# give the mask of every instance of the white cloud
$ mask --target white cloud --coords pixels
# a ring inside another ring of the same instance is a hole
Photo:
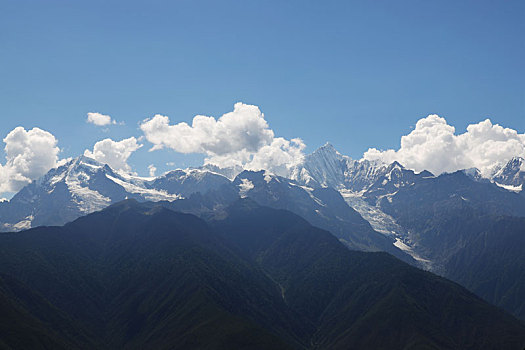
[[[233,111],[225,114],[218,118],[199,115],[194,117],[191,126],[184,122],[171,125],[168,116],[156,115],[150,119],[144,120],[140,126],[147,140],[153,144],[152,150],[164,148],[169,148],[181,153],[201,153],[207,156],[205,162],[222,167],[241,166],[247,169],[264,169],[284,175],[286,170],[301,159],[304,145],[300,139],[287,140],[283,138],[276,138],[258,107],[241,103],[235,103]]]
[[[380,151],[374,148],[368,150],[363,157],[370,160],[378,159],[388,163],[396,160],[406,167],[417,171],[428,170],[437,175],[444,172],[452,172],[457,170],[475,167],[479,169],[484,176],[489,176],[496,166],[508,161],[515,156],[525,156],[525,134],[520,134],[515,130],[507,128],[494,124],[488,119],[478,123],[469,125],[466,132],[458,135],[455,134],[455,128],[447,123],[445,119],[435,115],[431,115],[418,121],[414,130],[401,138],[401,147],[397,150]]]
[[[118,141],[114,141],[109,138],[99,141],[93,146],[93,151],[85,150],[84,155],[94,159],[102,163],[108,164],[113,169],[118,171],[131,172],[131,168],[127,162],[128,159],[132,153],[139,149],[142,145],[138,143],[136,137],[132,137]]]
[[[117,124],[115,120],[113,120],[110,116],[95,112],[90,112],[88,113],[87,114],[87,122],[99,126],[106,126],[112,124]]]
[[[150,177],[155,177],[155,176],[157,169],[153,164],[150,164],[148,167]]]
[[[16,192],[33,180],[38,178],[57,165],[59,149],[57,146],[57,140],[52,134],[36,127],[27,131],[22,127],[16,127],[2,140],[5,144],[6,161],[5,165],[0,165],[0,192]]]
[[[301,139],[295,138],[289,141],[283,138],[274,138],[271,144],[262,147],[254,155],[251,161],[245,165],[245,169],[257,170],[262,169],[269,170],[279,175],[288,176],[290,167],[302,161],[304,156],[303,152],[306,146]]]

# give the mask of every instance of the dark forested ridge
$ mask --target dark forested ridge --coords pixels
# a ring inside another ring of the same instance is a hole
[[[525,328],[519,321],[452,282],[412,267],[387,254],[350,251],[328,232],[315,227],[291,212],[263,207],[248,199],[237,201],[206,222],[192,215],[175,212],[150,203],[142,204],[128,200],[81,218],[62,227],[42,227],[0,237],[0,348],[29,349],[121,349],[181,349],[194,348],[217,349],[463,349],[522,349],[525,344]]]

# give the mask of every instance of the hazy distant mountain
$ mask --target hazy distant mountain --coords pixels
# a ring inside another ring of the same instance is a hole
[[[348,250],[329,232],[314,227],[292,212],[261,207],[249,198],[235,202],[207,224],[193,215],[177,213],[150,203],[142,204],[129,200],[81,218],[63,227],[41,227],[14,234],[0,234],[0,305],[5,312],[0,313],[0,345],[7,347],[47,348],[135,349],[238,348],[261,349],[370,349],[374,348],[521,349],[525,343],[525,328],[517,320],[483,301],[457,284],[410,266],[384,253],[362,253]]]

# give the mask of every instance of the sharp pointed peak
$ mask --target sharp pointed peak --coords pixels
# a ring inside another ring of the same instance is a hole
[[[90,157],[83,154],[75,158],[74,160],[78,162],[98,162],[95,159]]]
[[[334,152],[338,153],[334,146],[329,142],[327,140],[327,142],[314,151],[314,153],[319,152]]]
[[[405,169],[405,167],[397,161],[392,162],[389,166],[390,169],[392,169],[397,167],[403,169]]]
[[[89,157],[85,155],[81,155],[75,158],[70,161],[70,164],[78,165],[85,164],[96,166],[100,166],[101,167],[108,164],[101,163],[93,158]]]
[[[332,144],[328,142],[326,142],[326,143],[318,148],[309,155],[310,156],[323,156],[321,157],[333,156],[341,158],[345,157],[347,157],[338,152]]]
[[[525,163],[525,158],[524,158],[520,156],[513,156],[507,163],[508,165],[521,164]]]
[[[469,168],[461,169],[460,171],[470,176],[476,176],[481,175],[481,171],[477,168],[476,167],[473,167]]]

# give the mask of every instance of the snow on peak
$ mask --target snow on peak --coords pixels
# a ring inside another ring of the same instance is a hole
[[[498,184],[509,186],[513,186],[516,188],[524,183],[525,183],[525,162],[524,158],[520,157],[512,157],[506,164],[495,171],[491,178],[492,181]]]
[[[248,179],[242,177],[241,182],[238,186],[239,188],[239,194],[241,198],[246,198],[249,191],[254,188],[254,186],[253,182]]]
[[[302,163],[297,166],[293,171],[290,177],[298,182],[309,186],[318,187],[331,187],[339,190],[344,189],[348,189],[358,192],[365,190],[375,182],[380,177],[384,175],[388,165],[378,160],[374,160],[370,161],[365,159],[355,160],[338,152],[330,143],[326,143],[311,154],[307,155]],[[400,164],[397,165],[402,168]]]
[[[400,171],[406,169],[397,161],[395,161],[391,163],[388,168],[389,168],[389,171]]]
[[[77,204],[81,212],[88,213],[104,208],[111,203],[111,199],[102,195],[97,190],[89,188],[90,182],[97,171],[103,168],[102,164],[97,162],[90,158],[81,155],[70,164],[63,178],[69,190],[73,197],[73,201]]]
[[[463,173],[469,177],[477,181],[481,179],[482,177],[480,170],[474,167],[472,168],[470,168],[462,170]]]
[[[342,155],[338,152],[335,149],[331,144],[327,143],[304,158],[303,162],[295,167],[292,172],[292,179],[296,180],[301,183],[312,185],[316,184],[323,187],[332,187],[337,188],[342,184],[344,177],[344,169],[346,160],[351,158]]]

